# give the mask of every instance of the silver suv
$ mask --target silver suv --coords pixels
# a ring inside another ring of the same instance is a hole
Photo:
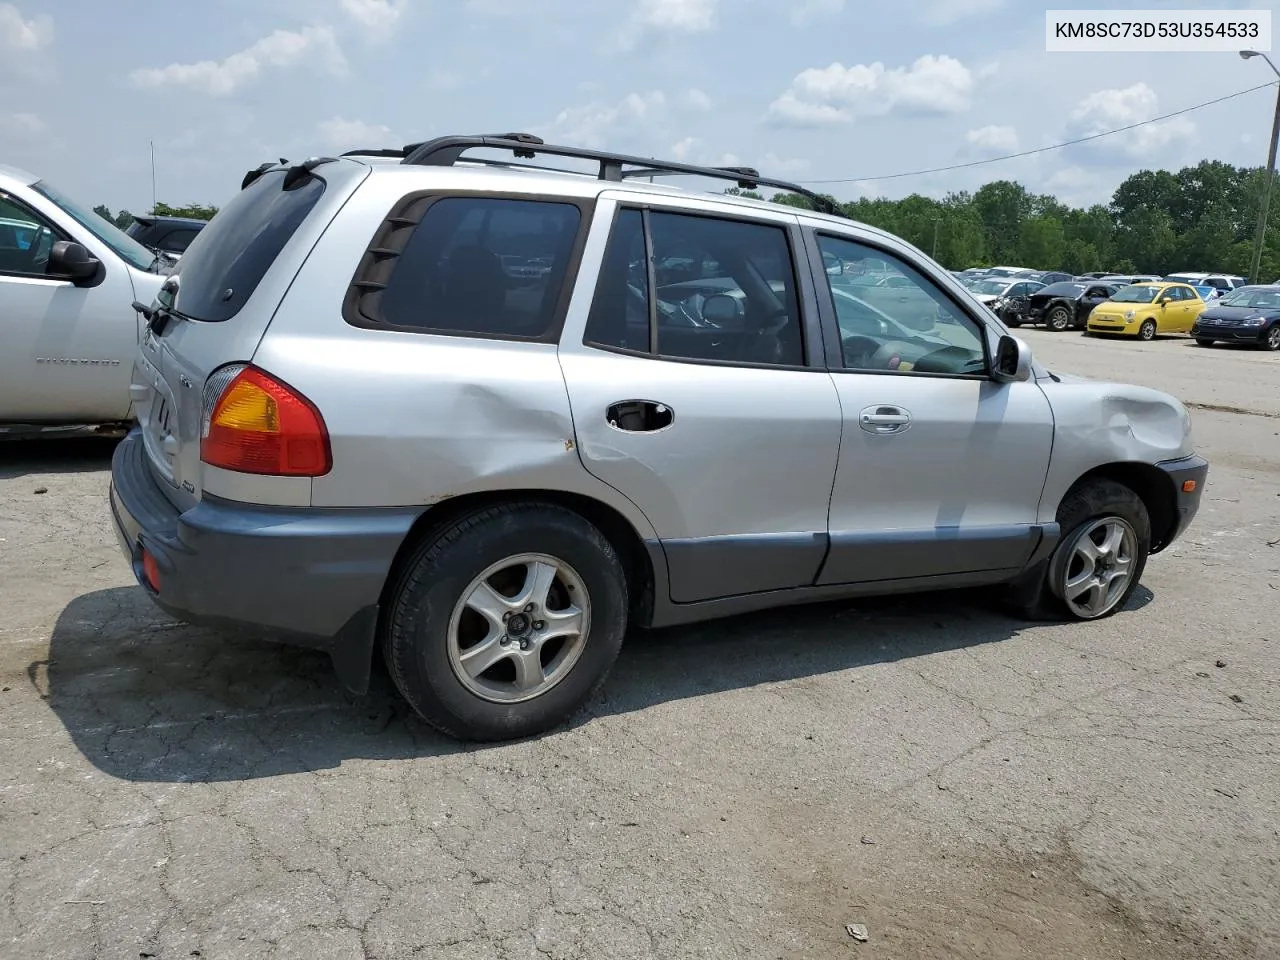
[[[404,148],[259,167],[197,237],[149,309],[132,391],[140,423],[114,454],[110,502],[124,555],[154,602],[182,620],[235,627],[328,651],[346,688],[364,692],[379,645],[401,694],[424,719],[458,738],[499,739],[538,733],[570,717],[604,680],[630,627],[660,627],[781,605],[894,592],[1002,585],[1015,608],[1030,616],[1096,620],[1124,606],[1151,554],[1166,548],[1194,517],[1209,466],[1192,452],[1187,410],[1163,392],[1050,373],[947,271],[899,238],[837,216],[825,199],[747,168],[705,168],[553,145],[524,134],[444,138]],[[676,173],[803,194],[824,212],[653,183]],[[883,290],[860,279],[887,271],[908,281]]]

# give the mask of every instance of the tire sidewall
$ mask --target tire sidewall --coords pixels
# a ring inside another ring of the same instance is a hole
[[[1097,481],[1081,488],[1063,500],[1058,519],[1063,535],[1050,560],[1047,573],[1050,592],[1062,602],[1062,607],[1072,619],[1102,619],[1124,608],[1141,580],[1150,551],[1151,537],[1150,519],[1141,499],[1131,490],[1112,481]],[[1134,567],[1130,581],[1120,599],[1110,610],[1098,617],[1082,618],[1070,612],[1063,600],[1061,587],[1072,552],[1084,528],[1095,521],[1109,517],[1117,517],[1126,521],[1134,530],[1136,541]]]
[[[1155,339],[1157,331],[1157,326],[1154,320],[1148,319],[1141,324],[1138,333],[1138,339],[1149,342]],[[1146,333],[1149,329],[1150,333]]]
[[[1263,342],[1263,348],[1268,350],[1275,351],[1280,350],[1280,322],[1272,326]]]
[[[1067,330],[1070,324],[1070,314],[1068,310],[1060,305],[1051,310],[1046,319],[1046,325],[1051,331],[1060,332]]]
[[[626,631],[627,601],[622,565],[603,534],[575,514],[552,506],[508,513],[474,527],[439,552],[428,551],[417,574],[395,600],[388,658],[402,693],[415,709],[447,732],[470,739],[507,739],[535,734],[566,720],[602,683],[618,654]],[[591,606],[591,621],[585,647],[570,672],[549,691],[531,700],[512,704],[491,703],[473,694],[457,679],[448,654],[448,627],[455,606],[467,586],[489,565],[522,553],[544,553],[572,565],[587,588]]]

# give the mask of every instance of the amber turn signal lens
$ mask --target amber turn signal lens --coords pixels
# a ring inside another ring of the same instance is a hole
[[[1182,485],[1182,491],[1185,493],[1191,493],[1195,491],[1198,483],[1194,480],[1185,480]]]

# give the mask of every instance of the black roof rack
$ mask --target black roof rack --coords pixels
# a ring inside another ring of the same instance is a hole
[[[453,166],[467,150],[482,149],[510,150],[516,158],[531,159],[540,154],[599,162],[598,179],[619,182],[627,178],[669,175],[693,175],[735,182],[740,188],[749,189],[765,186],[798,194],[809,199],[819,212],[839,215],[839,211],[827,198],[796,183],[762,176],[752,167],[708,167],[678,162],[670,162],[578,147],[549,144],[535,135],[524,133],[508,133],[493,135],[451,135],[404,146],[401,163],[409,165]]]
[[[364,156],[395,158],[403,158],[406,154],[407,148],[395,149],[397,148],[374,148],[370,149],[361,149],[346,151],[339,156],[343,157]]]

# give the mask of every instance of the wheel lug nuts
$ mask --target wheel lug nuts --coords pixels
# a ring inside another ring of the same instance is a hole
[[[512,615],[510,612],[504,612],[502,615],[502,620],[505,622],[509,620]]]
[[[529,648],[529,642],[526,640],[522,640],[520,643],[520,649],[523,651],[527,651]]]
[[[544,629],[546,625],[544,621],[538,620],[533,623],[534,629],[540,631]]]
[[[500,645],[504,646],[509,645],[512,639],[508,636],[504,635],[499,640]]]
[[[534,604],[530,603],[525,608],[525,613],[529,613],[533,612],[534,608]]]

